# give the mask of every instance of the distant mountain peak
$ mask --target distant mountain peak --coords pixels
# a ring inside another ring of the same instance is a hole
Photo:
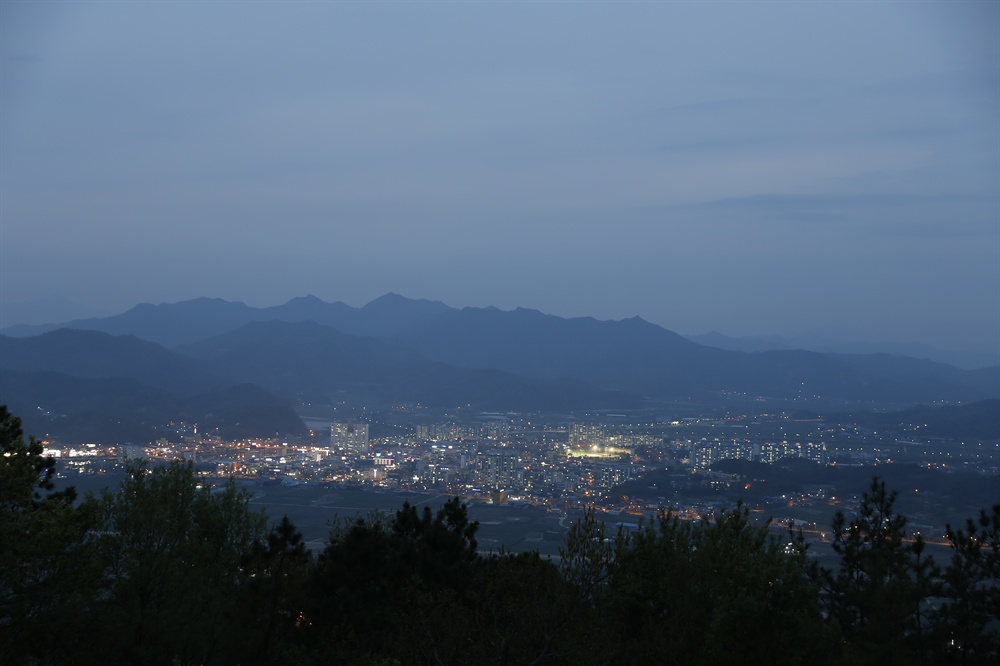
[[[272,310],[284,307],[296,308],[300,307],[313,308],[332,305],[312,294],[292,298],[281,306],[274,306],[268,309]]]
[[[395,292],[390,292],[378,298],[377,298],[363,306],[361,309],[366,311],[396,309],[403,307],[418,307],[429,310],[441,311],[450,309],[450,307],[439,301],[435,301],[424,299],[412,299],[401,295]]]
[[[167,302],[156,304],[146,302],[138,304],[132,308],[129,312],[145,312],[159,310],[182,310],[194,308],[205,310],[222,308],[239,309],[244,309],[248,307],[243,301],[229,301],[225,299],[214,297],[197,297],[197,298],[167,303]]]
[[[362,307],[362,309],[371,309],[395,305],[412,302],[412,299],[407,298],[395,292],[389,292],[369,302]]]

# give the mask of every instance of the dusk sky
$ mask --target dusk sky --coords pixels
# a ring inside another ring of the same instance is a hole
[[[0,15],[0,302],[14,304],[60,296],[107,315],[132,306],[210,296],[266,307],[306,294],[358,306],[389,291],[459,306],[528,307],[559,315],[617,319],[636,315],[680,333],[789,334],[834,328],[861,339],[927,343],[952,350],[1000,351],[1000,2],[373,2],[3,2]]]

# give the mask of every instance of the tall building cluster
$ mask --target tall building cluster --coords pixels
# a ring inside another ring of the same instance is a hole
[[[825,442],[767,442],[761,443],[712,441],[692,446],[691,462],[694,469],[708,469],[715,461],[731,459],[739,459],[767,463],[773,463],[781,459],[791,457],[808,459],[821,464],[827,464],[827,448]]]
[[[415,426],[416,437],[421,440],[438,441],[460,441],[474,439],[490,439],[495,440],[503,438],[509,435],[511,428],[509,422],[495,421],[490,421],[482,423],[465,424],[451,423],[429,424],[419,424]]]

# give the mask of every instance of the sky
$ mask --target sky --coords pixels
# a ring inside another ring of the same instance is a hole
[[[1000,353],[1000,2],[11,2],[0,1],[0,303],[14,306],[59,297],[99,313],[114,314],[141,302],[173,302],[207,295],[267,307],[307,294],[359,306],[389,291],[459,306],[531,307],[559,316],[640,317],[680,333],[720,332],[735,336],[838,330],[862,339],[925,343],[948,349]]]

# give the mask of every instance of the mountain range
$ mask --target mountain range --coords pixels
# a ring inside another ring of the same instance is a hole
[[[290,405],[297,401],[351,401],[368,404],[419,403],[429,406],[529,411],[636,408],[651,401],[690,398],[709,400],[735,395],[763,399],[849,401],[899,405],[966,402],[1000,397],[1000,366],[965,371],[943,363],[886,354],[837,354],[789,350],[748,353],[701,345],[637,317],[618,321],[558,317],[527,309],[451,308],[443,303],[388,294],[359,308],[306,296],[267,309],[211,298],[159,305],[141,304],[117,316],[70,321],[59,325],[9,327],[0,338],[0,400],[16,410],[61,415],[105,413],[111,421],[120,413],[149,415],[146,424],[172,410],[203,421],[225,411],[212,401],[229,390],[247,398],[235,423],[248,424],[253,408],[276,417],[273,425],[256,424],[266,432],[295,432],[303,429]],[[106,395],[104,411],[94,409],[94,396]],[[133,403],[143,395],[146,406]]]

